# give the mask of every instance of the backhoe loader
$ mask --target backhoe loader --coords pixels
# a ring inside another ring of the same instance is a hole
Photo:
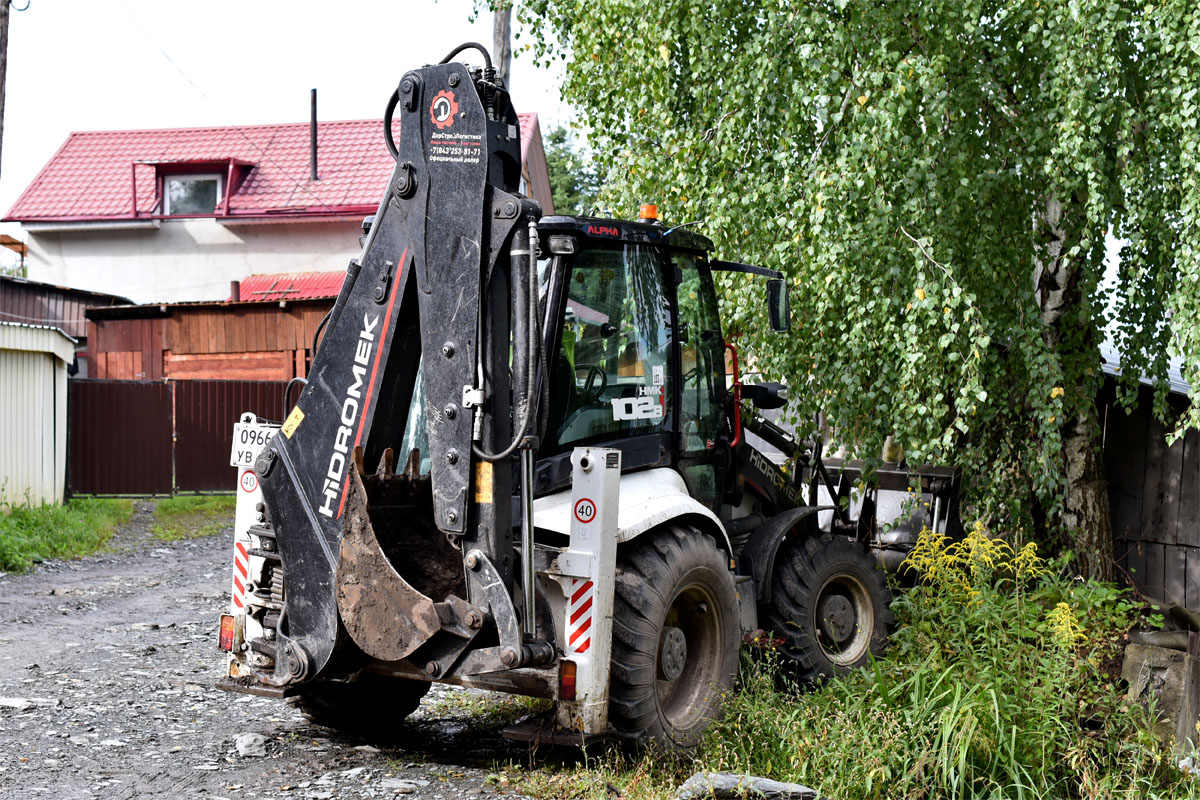
[[[732,684],[744,641],[776,647],[798,680],[820,680],[863,664],[883,646],[891,619],[883,562],[903,557],[903,529],[954,525],[950,472],[892,470],[893,487],[855,492],[856,470],[826,466],[818,443],[803,443],[756,412],[785,406],[787,389],[776,383],[742,384],[736,347],[723,335],[713,274],[730,270],[763,281],[771,326],[782,334],[789,327],[786,284],[778,271],[712,257],[713,244],[693,227],[665,224],[648,204],[635,220],[549,216],[519,191],[521,163],[518,119],[483,47],[468,42],[440,63],[407,72],[390,98],[382,126],[396,166],[322,332],[307,381],[280,427],[252,464],[263,499],[238,537],[240,597],[222,623],[222,643],[230,652],[225,688],[289,698],[317,722],[365,734],[385,734],[413,711],[434,681],[552,699],[554,712],[510,731],[513,737],[575,744],[611,736],[680,750],[694,746]],[[895,526],[882,524],[888,491],[933,505]],[[478,50],[483,68],[454,60],[464,50]]]

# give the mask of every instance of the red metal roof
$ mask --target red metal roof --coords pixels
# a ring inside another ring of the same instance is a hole
[[[376,208],[394,164],[385,147],[381,120],[318,122],[318,181],[310,181],[309,123],[176,129],[73,132],[8,212],[4,221],[115,221],[160,215],[157,174],[174,170],[234,174],[227,210],[228,217],[327,217],[369,213]],[[520,114],[523,159],[537,114]],[[216,214],[227,214],[223,205]]]
[[[271,274],[255,274],[241,281],[239,294],[241,302],[331,298],[336,297],[347,274],[343,270],[331,272],[306,272]],[[234,299],[231,294],[228,303]]]

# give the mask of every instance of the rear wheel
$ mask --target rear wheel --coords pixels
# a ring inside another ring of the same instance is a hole
[[[429,682],[389,677],[364,671],[352,682],[316,681],[306,685],[302,693],[288,698],[288,702],[298,708],[310,722],[335,729],[345,733],[374,738],[386,738],[394,734],[398,724],[417,709],[421,700],[431,687]]]
[[[711,537],[687,525],[673,525],[645,535],[626,546],[618,556],[613,623],[610,723],[623,734],[673,750],[695,747],[709,721],[720,714],[723,693],[730,691],[737,667],[740,637],[735,586],[726,558]]]
[[[874,557],[859,544],[844,537],[826,535],[799,540],[785,545],[778,555],[773,575],[771,602],[766,615],[773,633],[783,640],[782,649],[788,660],[784,667],[799,681],[815,681],[845,673],[868,663],[871,657],[882,653],[893,618],[889,608],[892,597],[885,580],[885,573],[877,568]]]

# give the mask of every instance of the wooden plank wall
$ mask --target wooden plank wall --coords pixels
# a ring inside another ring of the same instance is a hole
[[[165,317],[138,319],[105,319],[90,322],[89,327],[94,332],[89,375],[102,379],[139,380],[185,379],[256,380],[287,380],[304,375],[315,330],[334,301],[329,301],[298,304],[243,304],[223,306],[170,306]]]
[[[1200,434],[1194,431],[1170,445],[1166,442],[1171,420],[1165,425],[1153,417],[1153,393],[1147,386],[1141,389],[1138,407],[1128,414],[1114,404],[1111,385],[1102,396],[1101,410],[1106,412],[1104,457],[1114,534],[1114,556],[1129,582],[1143,593],[1200,609]],[[1184,399],[1174,395],[1168,400],[1172,419],[1187,407]]]
[[[28,284],[12,279],[0,280],[0,320],[22,323],[47,325],[53,327],[59,327],[68,335],[78,340],[88,335],[84,311],[87,307],[109,306],[122,301],[118,298],[88,292],[38,284]]]

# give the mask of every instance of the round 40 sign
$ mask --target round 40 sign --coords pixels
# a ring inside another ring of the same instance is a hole
[[[575,503],[574,510],[575,517],[582,523],[586,524],[592,522],[596,514],[596,509],[593,501],[584,497]]]

